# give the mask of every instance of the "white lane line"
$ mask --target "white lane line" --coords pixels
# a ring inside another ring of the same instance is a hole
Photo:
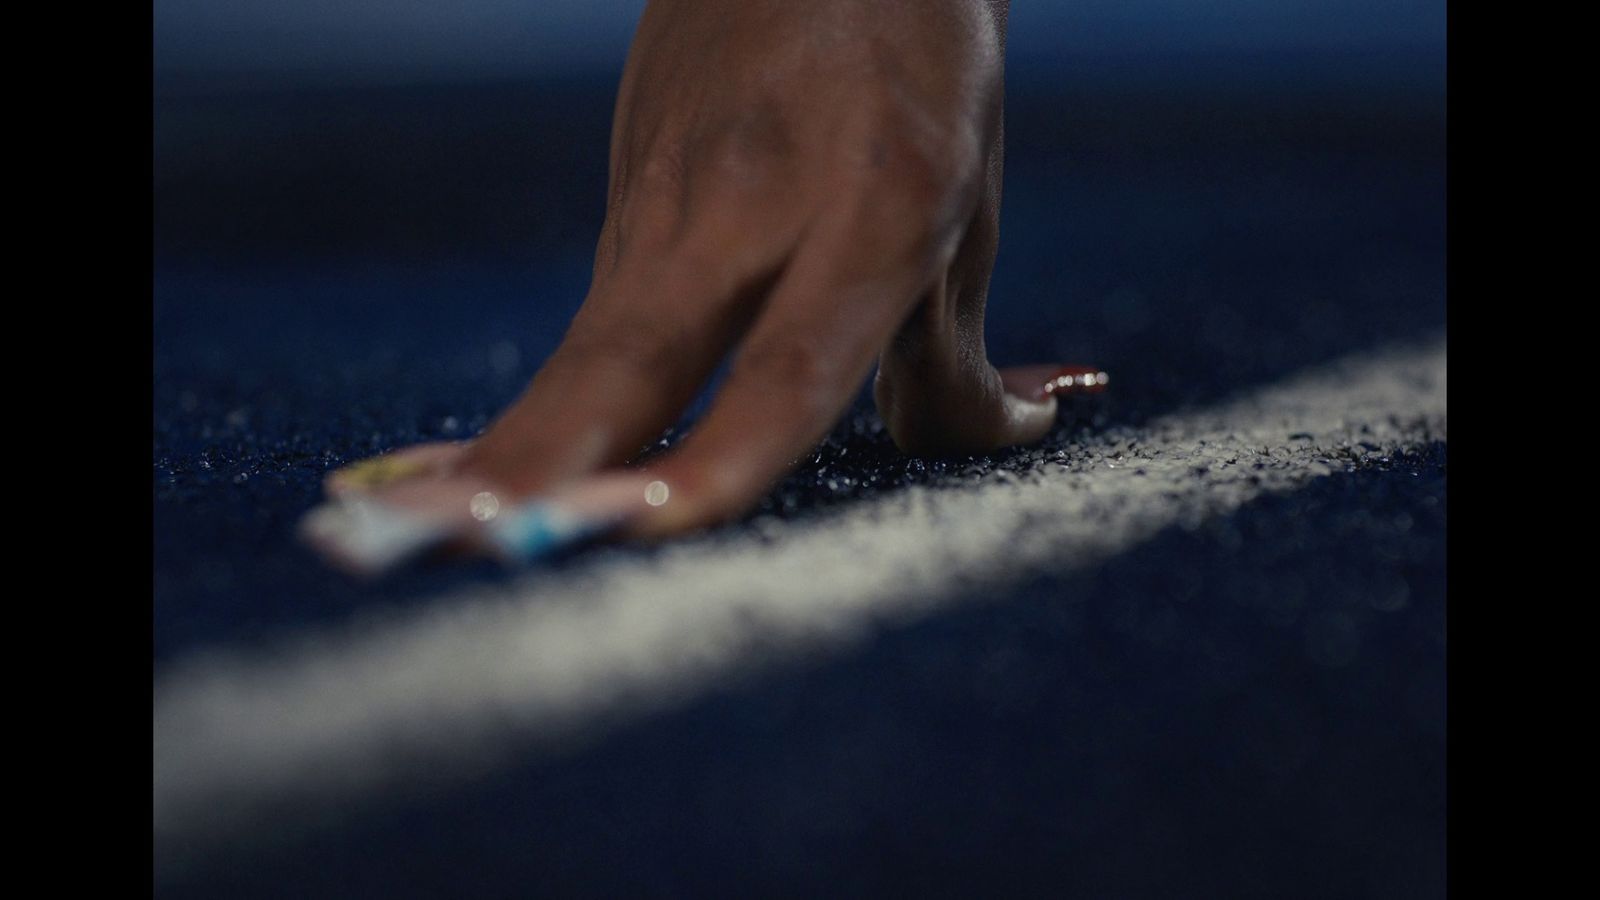
[[[623,558],[556,576],[532,575],[512,584],[446,596],[408,617],[321,632],[289,647],[199,653],[158,675],[154,703],[154,816],[158,846],[196,845],[304,807],[341,806],[442,774],[491,769],[506,752],[526,753],[692,697],[727,675],[839,645],[882,624],[924,616],[949,599],[1038,572],[1081,567],[1133,546],[1165,528],[1228,513],[1263,493],[1289,491],[1333,470],[1324,459],[1342,442],[1375,445],[1383,454],[1445,437],[1446,354],[1441,341],[1426,346],[1352,358],[1211,408],[1168,416],[1139,429],[1102,433],[1063,462],[1046,457],[1027,475],[996,474],[968,488],[913,488],[784,530],[781,540],[764,541],[758,532],[684,542],[651,559]]]

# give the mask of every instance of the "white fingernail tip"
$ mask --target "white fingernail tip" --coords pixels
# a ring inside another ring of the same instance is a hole
[[[302,534],[319,549],[350,567],[364,573],[376,573],[388,569],[436,544],[448,535],[449,529],[434,521],[409,514],[370,500],[356,499],[342,499],[320,506],[308,513],[302,523]]]

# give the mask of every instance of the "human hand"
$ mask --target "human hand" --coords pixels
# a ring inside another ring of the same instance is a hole
[[[614,525],[622,536],[660,537],[724,521],[747,510],[830,430],[876,362],[875,400],[892,439],[907,454],[976,453],[1040,440],[1055,422],[1056,390],[1101,388],[1095,369],[1037,365],[998,372],[988,361],[982,330],[987,288],[997,245],[1003,137],[1002,95],[1005,4],[963,0],[907,5],[876,0],[820,0],[804,4],[742,0],[652,0],[643,15],[623,75],[613,124],[607,209],[588,296],[560,345],[522,395],[482,436],[469,443],[412,449],[406,478],[354,487],[383,502],[465,528],[484,518],[468,499],[492,494],[499,506],[537,497]],[[623,467],[676,419],[730,351],[731,369],[711,408],[679,445],[642,468]]]

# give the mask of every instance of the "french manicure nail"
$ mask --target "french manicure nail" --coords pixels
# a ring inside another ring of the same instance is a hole
[[[335,563],[358,574],[369,575],[377,574],[443,541],[451,532],[449,525],[435,518],[418,515],[366,498],[342,498],[321,505],[309,512],[301,522],[300,531],[302,538]]]

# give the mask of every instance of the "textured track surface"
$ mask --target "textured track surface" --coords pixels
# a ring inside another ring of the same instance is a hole
[[[554,578],[541,572],[500,587],[437,597],[420,613],[252,656],[210,657],[172,672],[157,684],[155,797],[158,842],[231,839],[235,828],[259,829],[266,813],[299,805],[340,809],[453,766],[473,769],[595,734],[597,724],[624,721],[697,697],[720,682],[800,657],[835,652],[852,637],[937,614],[954,600],[981,600],[1037,575],[1081,569],[1130,550],[1170,526],[1194,530],[1264,495],[1296,491],[1332,473],[1395,463],[1420,476],[1416,457],[1445,436],[1445,361],[1442,346],[1418,351],[1363,357],[1214,408],[1076,437],[1070,449],[1029,451],[974,482],[963,474],[889,492],[792,525],[767,515],[708,539],[678,540],[650,558],[603,557]],[[1338,668],[1358,657],[1363,636],[1355,613],[1404,609],[1410,590],[1400,585],[1356,610],[1323,610],[1302,621],[1298,597],[1279,600],[1284,626],[1299,627],[1314,662]],[[1156,642],[1182,641],[1170,616],[1143,624]]]
[[[999,361],[1090,360],[1114,372],[1114,395],[1075,414],[1043,447],[971,460],[913,461],[894,455],[872,414],[861,408],[755,515],[690,549],[594,548],[522,577],[483,567],[410,570],[379,584],[354,583],[323,569],[288,538],[327,467],[405,442],[474,432],[521,387],[580,299],[603,178],[605,90],[478,89],[169,103],[157,122],[155,641],[158,690],[215,659],[271,658],[306,634],[357,635],[429,615],[463,590],[491,594],[612,569],[669,566],[674,555],[740,545],[771,548],[873,505],[985,489],[1027,490],[1041,468],[1086,478],[1152,428],[1263,391],[1308,367],[1386,346],[1433,347],[1443,323],[1442,120],[1431,94],[1299,96],[1190,86],[1190,94],[1021,93],[1011,101],[1003,246],[991,310],[991,347]],[[1093,561],[1065,542],[1058,565],[950,585],[948,605],[750,674],[712,678],[653,713],[614,717],[584,743],[382,793],[340,819],[208,844],[183,837],[163,848],[159,885],[170,896],[488,893],[815,893],[814,889],[1027,892],[1063,885],[1085,894],[1424,896],[1442,894],[1445,441],[1437,409],[1271,443],[1263,459],[1232,462],[1244,484],[1279,451],[1319,453],[1327,475],[1164,526]],[[1221,461],[1197,462],[1196,483],[1216,478]],[[1405,440],[1361,433],[1362,426],[1404,429]],[[694,595],[682,574],[663,590]]]

